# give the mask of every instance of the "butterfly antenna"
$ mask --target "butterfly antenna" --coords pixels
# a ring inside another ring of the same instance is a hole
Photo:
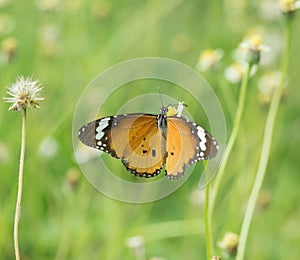
[[[163,100],[162,99],[162,95],[160,89],[160,87],[157,87],[158,89],[159,94],[162,106],[164,107]]]

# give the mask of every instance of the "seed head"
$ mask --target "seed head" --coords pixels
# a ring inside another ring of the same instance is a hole
[[[17,78],[16,82],[12,83],[8,88],[7,94],[11,96],[12,97],[6,97],[5,96],[4,101],[12,104],[9,109],[10,110],[14,110],[18,112],[22,110],[26,110],[26,108],[34,108],[39,107],[39,103],[45,99],[39,95],[39,93],[42,89],[40,82],[29,77],[26,78],[22,76],[21,76]]]

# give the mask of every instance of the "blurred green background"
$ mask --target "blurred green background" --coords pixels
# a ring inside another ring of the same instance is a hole
[[[132,236],[141,236],[138,240],[147,259],[205,259],[206,254],[203,215],[203,192],[197,189],[200,176],[195,172],[181,188],[167,198],[151,203],[135,205],[120,202],[107,198],[90,185],[81,173],[75,161],[72,143],[72,119],[77,100],[90,81],[103,70],[119,62],[137,57],[154,56],[174,59],[193,67],[197,64],[199,53],[208,48],[222,48],[225,55],[217,68],[203,73],[219,98],[224,110],[229,134],[232,126],[239,86],[226,81],[223,71],[233,62],[232,53],[248,31],[260,32],[267,45],[272,48],[267,58],[251,80],[247,95],[247,102],[240,133],[225,174],[213,216],[213,233],[215,242],[220,241],[227,231],[239,233],[244,211],[257,167],[268,106],[261,104],[257,86],[260,78],[267,70],[278,70],[283,36],[283,22],[269,2],[259,1],[185,1],[181,0],[153,1],[126,0],[122,1],[54,0],[18,1],[0,0],[0,38],[1,42],[0,79],[1,96],[7,96],[6,88],[18,75],[31,76],[40,80],[44,87],[43,95],[47,99],[41,104],[41,108],[28,112],[28,128],[23,196],[19,233],[22,259],[139,259],[136,252],[129,248],[126,241]],[[300,102],[300,89],[298,85],[300,61],[300,14],[296,14],[294,22],[288,87],[278,114],[267,173],[253,221],[247,246],[246,259],[297,259],[299,255],[300,233],[300,196],[299,192]],[[13,223],[16,198],[21,129],[21,114],[7,111],[9,105],[0,101],[0,259],[13,259]],[[196,114],[197,107],[188,109],[199,124],[201,116]],[[113,107],[121,100],[116,95]],[[218,248],[217,254],[224,254]]]

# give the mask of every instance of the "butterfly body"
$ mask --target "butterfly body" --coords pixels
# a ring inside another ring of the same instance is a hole
[[[82,143],[108,153],[112,156],[121,160],[125,167],[132,173],[138,176],[145,177],[152,177],[158,175],[164,165],[166,165],[165,172],[168,178],[176,179],[182,176],[187,166],[202,160],[206,160],[215,157],[218,150],[218,146],[216,140],[206,131],[202,127],[195,124],[182,117],[172,116],[167,116],[168,108],[163,106],[158,115],[137,113],[133,114],[126,114],[102,118],[91,122],[80,128],[78,136]]]

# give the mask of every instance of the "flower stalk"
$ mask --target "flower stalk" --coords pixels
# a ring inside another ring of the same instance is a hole
[[[280,86],[275,91],[272,98],[266,122],[264,133],[263,142],[259,164],[256,175],[254,183],[248,202],[245,214],[243,221],[240,236],[240,240],[236,260],[243,260],[244,258],[248,235],[254,212],[256,204],[262,184],[264,179],[269,158],[270,150],[274,127],[275,121],[279,106],[282,94],[286,83],[290,49],[291,41],[291,21],[290,17],[286,17],[285,49],[283,54],[281,66],[282,80]]]
[[[216,177],[214,181],[214,192],[211,197],[209,212],[209,219],[213,218],[212,217],[212,212],[214,208],[216,199],[219,189],[222,178],[224,174],[227,163],[232,149],[234,145],[240,128],[242,115],[244,110],[246,97],[246,92],[249,81],[250,73],[252,67],[249,63],[247,69],[243,78],[239,96],[238,105],[233,127],[232,132],[227,145],[226,149],[224,153],[222,162],[220,167],[216,175]]]
[[[18,231],[21,204],[22,196],[23,176],[24,162],[25,154],[26,134],[26,109],[23,109],[22,126],[21,148],[20,159],[19,169],[18,184],[18,191],[16,205],[14,223],[14,242],[15,254],[16,260],[19,260],[20,258],[19,248]]]
[[[209,205],[210,185],[210,176],[209,165],[207,161],[204,162],[204,163],[206,178],[206,184],[207,182],[205,193],[204,212],[205,233],[206,235],[206,245],[207,259],[210,260],[211,258],[214,254],[213,241],[211,227],[211,219],[209,213]]]
[[[26,134],[26,116],[27,108],[34,108],[39,107],[39,103],[45,99],[39,95],[40,90],[42,89],[38,80],[34,80],[20,76],[16,82],[11,84],[8,88],[7,94],[11,97],[5,97],[4,101],[12,104],[8,110],[13,110],[18,112],[22,112],[22,122],[21,145],[20,160],[19,165],[18,188],[15,213],[14,224],[14,244],[15,254],[16,260],[20,260],[20,257],[18,231],[20,215],[21,208],[22,192],[23,182],[24,160],[25,156]]]

